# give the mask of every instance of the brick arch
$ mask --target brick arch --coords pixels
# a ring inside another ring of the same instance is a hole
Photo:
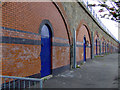
[[[10,42],[6,43],[6,48],[2,49],[5,51],[3,54],[4,55],[8,53],[14,49],[15,46],[17,48],[19,52],[17,53],[11,53],[14,54],[10,56],[11,60],[14,61],[18,61],[22,64],[24,68],[22,68],[24,69],[13,67],[19,63],[13,63],[13,65],[11,66],[7,65],[6,69],[7,69],[8,72],[2,71],[4,72],[6,72],[2,74],[17,76],[28,76],[40,73],[41,68],[40,55],[39,55],[41,51],[40,46],[41,48],[40,42],[41,38],[39,30],[40,26],[41,23],[49,25],[49,26],[53,28],[53,33],[54,35],[52,39],[53,43],[52,44],[54,48],[52,55],[52,69],[55,69],[60,67],[65,66],[70,64],[70,45],[69,47],[70,41],[70,32],[69,28],[65,19],[65,17],[59,6],[55,3],[51,2],[47,3],[43,2],[20,2],[22,3],[14,2],[8,2],[2,7],[3,15],[2,13],[3,19],[2,19],[4,22],[2,24],[3,29],[7,29],[5,30],[3,30],[4,36],[9,37],[11,37],[11,36],[6,33],[5,31],[8,30],[11,34],[12,32],[12,37],[14,39],[13,37],[17,38],[16,42],[13,44],[15,45],[8,45],[12,43]],[[24,50],[26,50],[26,56],[31,56],[29,64],[26,60],[26,62],[21,62],[22,59],[19,57],[24,56],[25,58],[25,54],[23,54]],[[7,61],[2,65],[5,66],[5,63],[8,63],[7,58],[8,57],[6,57],[3,59]],[[27,51],[31,51],[31,54],[29,55],[29,52]],[[12,70],[8,70],[10,66]],[[15,70],[17,69],[16,73],[15,74],[14,68]],[[47,20],[44,23],[43,22],[43,20]],[[29,40],[25,42],[24,40]],[[63,54],[61,53],[64,53],[64,56],[62,56]],[[15,55],[16,55],[16,57],[12,57]],[[37,68],[33,70],[32,71],[33,68]],[[16,43],[17,42],[18,45],[16,45]],[[19,55],[19,53],[23,53]],[[32,63],[31,65],[30,67],[30,63]],[[29,67],[29,70],[26,70],[28,69]],[[21,71],[21,72],[18,71],[22,70]]]
[[[91,58],[91,49],[92,51],[91,46],[91,34],[90,30],[88,26],[84,20],[81,20],[79,25],[77,29],[76,30],[76,40],[77,48],[76,46],[77,50],[76,48],[76,54],[77,62],[81,60],[83,60],[83,55],[84,57],[83,51],[84,53],[83,48],[83,40],[85,34],[86,40],[87,42],[88,40],[89,44],[86,48],[86,59]]]
[[[67,23],[68,19],[67,21],[67,16],[65,11],[64,8],[60,2],[52,2],[55,6],[59,12],[63,20],[67,31],[69,42],[71,45],[72,43],[72,36],[71,38],[72,35],[69,24]]]
[[[104,36],[101,38],[102,50],[103,55],[105,53],[107,41],[106,40],[104,37]]]
[[[104,35],[101,39],[102,42],[107,43],[107,41],[104,37]]]
[[[102,36],[101,38],[101,42],[103,40],[105,40],[104,36]]]
[[[99,55],[100,53],[100,41],[98,31],[96,30],[94,34],[94,53],[95,55]],[[97,48],[96,46],[97,43]]]
[[[47,26],[49,29],[51,33],[51,37],[54,37],[54,33],[52,25],[49,20],[46,20],[46,19],[42,21],[39,28],[39,33],[41,36],[41,32],[43,25],[47,25]]]
[[[60,3],[62,2],[52,2],[58,11],[62,18],[65,26],[66,28],[67,33],[69,41],[70,49],[73,48],[70,46],[73,44],[72,37],[72,33],[70,29],[70,27],[67,21],[68,21],[66,13],[62,4]],[[70,53],[70,57],[69,55],[70,59],[68,60],[70,61],[70,65],[72,65],[71,62],[72,55]],[[70,51],[71,51],[72,50],[70,50]]]
[[[76,31],[76,39],[78,39],[78,33],[80,32],[80,28],[83,26],[85,26],[85,27],[87,30],[89,37],[90,41],[90,45],[92,45],[91,40],[91,32],[88,25],[87,24],[84,20],[81,20],[79,25]]]
[[[97,29],[94,34],[94,41],[97,39],[99,39],[99,35],[97,31]]]
[[[106,39],[107,45],[107,53],[109,53],[109,42],[111,41],[107,40]]]
[[[113,53],[113,42],[110,42],[110,53]]]

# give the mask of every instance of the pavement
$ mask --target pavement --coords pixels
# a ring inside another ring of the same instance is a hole
[[[43,88],[118,88],[118,54],[116,53],[114,54],[105,55],[102,57],[103,56],[97,57],[94,58],[94,59],[86,61],[87,62],[82,65],[80,65],[80,68],[72,69],[73,70],[68,70],[64,72],[52,77],[48,79],[43,82]]]

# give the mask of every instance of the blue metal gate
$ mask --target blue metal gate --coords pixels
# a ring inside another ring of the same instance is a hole
[[[51,74],[51,36],[50,31],[47,25],[43,25],[42,29],[41,30],[41,54],[40,52],[41,60],[41,77],[43,77]]]

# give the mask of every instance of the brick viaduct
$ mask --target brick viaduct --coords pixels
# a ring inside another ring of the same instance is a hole
[[[56,74],[62,72],[67,69],[74,68],[76,64],[78,64],[85,61],[92,60],[93,57],[97,55],[103,55],[107,53],[113,53],[117,51],[118,49],[118,41],[117,41],[111,36],[101,27],[97,21],[83,4],[79,2],[6,2],[2,4],[2,17],[2,25],[1,27],[2,31],[0,35],[1,40],[0,43],[2,47],[2,57],[1,61],[2,65],[2,75],[14,76],[27,77],[27,76],[34,77],[41,77],[41,72],[43,76],[45,76],[51,74],[55,75]],[[43,63],[42,60],[47,60]],[[47,45],[43,43],[46,41]],[[43,72],[45,68],[46,72]],[[47,74],[45,73],[50,72]]]

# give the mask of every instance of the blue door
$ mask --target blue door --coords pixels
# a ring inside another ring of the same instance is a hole
[[[107,54],[108,52],[108,43],[107,45]]]
[[[104,43],[102,41],[102,55],[104,52]]]
[[[84,37],[83,41],[83,45],[84,57],[84,61],[86,61],[86,38]]]
[[[102,46],[101,45],[101,41],[99,41],[99,51],[101,56],[102,51],[101,50]]]
[[[106,52],[106,41],[105,43],[105,54]]]
[[[98,47],[97,42],[97,38],[96,41],[96,56],[97,54],[97,45]]]
[[[41,57],[41,77],[43,77],[51,74],[51,36],[49,28],[45,25],[44,24],[41,30],[41,51],[40,55]]]

